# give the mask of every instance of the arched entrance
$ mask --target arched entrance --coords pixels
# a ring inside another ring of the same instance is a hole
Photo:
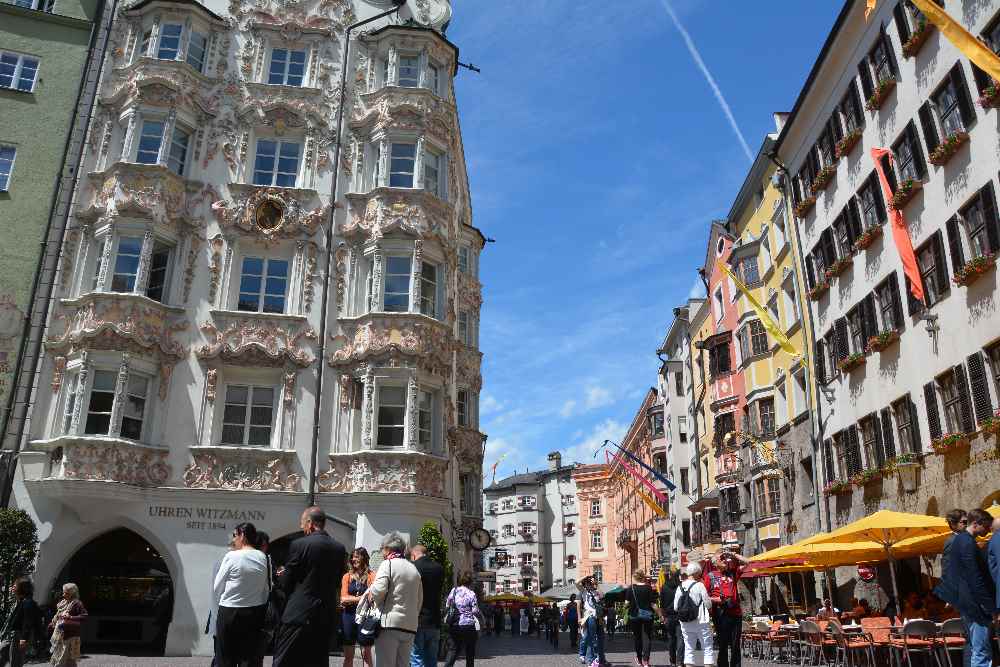
[[[89,616],[82,629],[82,643],[84,651],[132,655],[163,655],[167,630],[173,611],[174,594],[170,571],[161,554],[141,536],[126,528],[118,528],[93,539],[76,552],[60,573],[54,584],[52,594],[59,597],[63,583],[76,583]]]

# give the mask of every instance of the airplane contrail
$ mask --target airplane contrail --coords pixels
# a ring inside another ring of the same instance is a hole
[[[668,0],[661,0],[662,4],[685,43],[690,54],[712,90],[721,108],[738,139],[749,160],[753,163],[754,157],[739,127],[730,107],[715,80],[701,56],[689,34],[679,20]]]

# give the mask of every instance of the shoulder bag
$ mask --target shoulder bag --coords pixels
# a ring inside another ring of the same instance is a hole
[[[388,590],[381,609],[376,611],[366,604],[363,617],[360,603],[356,615],[356,622],[358,626],[358,632],[357,639],[358,645],[363,647],[372,646],[381,632],[382,628],[381,621],[385,611],[385,606],[389,601],[393,591],[393,583],[391,575],[391,560],[389,561],[388,584]]]
[[[636,593],[636,588],[634,585],[629,588],[631,588],[632,596],[635,603],[635,608],[636,612],[635,617],[641,621],[653,621],[653,614],[652,610],[643,608],[639,602]]]
[[[453,588],[449,596],[443,621],[446,626],[451,627],[457,625],[460,619],[460,614],[455,603],[455,588]]]

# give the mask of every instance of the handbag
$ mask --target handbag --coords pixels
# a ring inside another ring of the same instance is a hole
[[[357,642],[359,646],[365,647],[372,646],[382,630],[381,619],[384,614],[386,604],[390,598],[393,588],[393,583],[391,575],[391,559],[389,565],[389,589],[383,602],[382,609],[376,610],[366,603],[370,598],[370,594],[363,599],[356,611],[356,622],[358,626]]]
[[[454,589],[453,589],[446,607],[445,615],[443,621],[448,628],[458,624],[460,618],[460,614],[454,602],[453,593],[454,595]]]
[[[636,614],[636,618],[641,621],[653,621],[653,614],[652,610],[642,608],[639,603],[635,590],[635,586],[634,585],[630,587],[635,604]]]
[[[284,610],[285,600],[284,594],[281,590],[274,587],[271,575],[271,562],[269,556],[265,556],[267,563],[268,597],[266,604],[264,625],[262,630],[267,647],[270,648],[274,637],[281,622],[281,618]]]

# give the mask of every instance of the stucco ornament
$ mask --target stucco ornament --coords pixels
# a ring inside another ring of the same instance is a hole
[[[451,20],[452,12],[450,0],[408,0],[408,4],[415,20],[422,25],[441,31]]]
[[[182,179],[163,165],[118,162],[102,172],[88,174],[88,182],[83,199],[89,203],[79,211],[77,217],[83,220],[111,219],[122,216],[145,218],[161,224],[181,226],[193,226],[199,223],[208,203],[217,197],[214,187],[200,182]]]
[[[166,463],[167,451],[118,442],[110,441],[101,443],[85,442],[72,442],[63,446],[63,455],[61,476],[65,479],[70,479],[115,482],[138,486],[158,486],[164,484],[170,477],[171,467]]]
[[[221,358],[228,361],[238,361],[250,365],[279,366],[288,362],[304,368],[315,360],[312,354],[299,346],[301,341],[317,339],[314,330],[308,326],[288,327],[252,319],[234,318],[228,325],[205,322],[200,328],[210,342],[198,348],[196,355],[201,359]]]
[[[352,454],[331,454],[329,458],[330,468],[318,476],[320,492],[357,493],[371,492],[384,493],[415,493],[436,497],[444,497],[444,484],[447,462],[442,459],[419,453],[371,452],[360,452]]]
[[[347,223],[341,228],[341,234],[350,238],[377,240],[392,232],[402,232],[414,236],[438,239],[445,248],[453,244],[446,240],[454,237],[454,209],[450,204],[422,190],[415,190],[403,192],[386,188],[377,188],[367,195],[347,194],[350,211]]]
[[[300,201],[301,193],[289,188],[267,187],[253,189],[244,197],[233,202],[223,200],[215,201],[212,205],[212,210],[220,225],[224,227],[235,227],[254,236],[265,242],[296,236],[301,233],[312,235],[322,224],[329,214],[329,206],[318,207],[310,210]]]
[[[421,367],[442,377],[450,376],[451,360],[454,343],[445,326],[418,321],[419,316],[413,316],[411,321],[404,315],[388,316],[371,316],[352,331],[333,337],[335,348],[328,362],[333,366],[346,366],[386,357],[397,360],[408,359],[415,361]]]
[[[210,453],[200,452],[193,454],[194,461],[187,466],[183,474],[185,486],[190,488],[269,491],[299,491],[301,484],[301,475],[291,472],[286,462],[281,458],[274,458],[274,452],[265,449],[256,451],[249,449],[243,451]]]
[[[474,428],[456,427],[448,428],[448,440],[451,452],[458,460],[464,463],[477,464],[481,466],[483,458],[483,434]]]

